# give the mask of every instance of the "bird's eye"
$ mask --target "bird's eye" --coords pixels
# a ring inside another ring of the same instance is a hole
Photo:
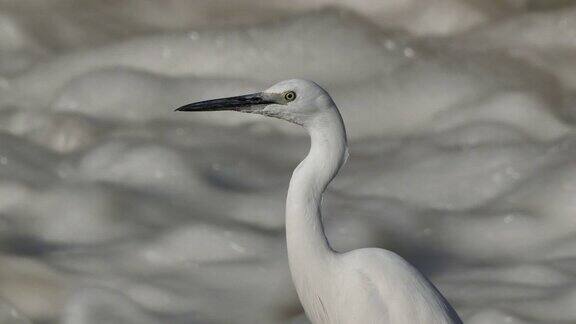
[[[296,96],[296,93],[293,91],[289,91],[285,93],[284,94],[284,99],[289,102],[295,100]]]

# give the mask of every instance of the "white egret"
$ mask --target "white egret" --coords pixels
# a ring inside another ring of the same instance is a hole
[[[310,134],[311,146],[309,153],[293,172],[288,191],[286,205],[286,230],[289,265],[298,296],[309,319],[316,324],[368,324],[372,323],[417,324],[461,323],[459,317],[444,297],[420,272],[401,257],[391,251],[375,248],[366,248],[340,254],[332,249],[324,233],[321,215],[321,204],[323,192],[345,162],[348,156],[346,131],[339,111],[328,93],[314,82],[295,79],[279,82],[263,92],[233,97],[197,102],[178,108],[177,111],[211,111],[230,110],[263,115],[278,118],[303,126]]]

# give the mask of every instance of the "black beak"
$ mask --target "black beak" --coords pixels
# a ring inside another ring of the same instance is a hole
[[[250,111],[251,107],[276,103],[270,99],[266,99],[262,93],[255,93],[239,96],[209,100],[189,104],[176,109],[175,111],[222,111],[226,110],[239,111]]]

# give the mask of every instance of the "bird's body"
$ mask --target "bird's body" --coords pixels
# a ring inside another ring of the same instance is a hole
[[[297,269],[292,271],[299,297],[312,323],[333,324],[372,323],[409,323],[418,324],[441,323],[460,323],[456,314],[435,287],[413,267],[397,254],[386,250],[374,248],[367,248],[334,255],[329,262],[331,266],[325,272],[312,274],[299,274]],[[314,283],[319,277],[321,284]]]
[[[456,313],[437,289],[415,268],[397,254],[383,249],[367,248],[340,254],[332,249],[324,233],[320,209],[323,192],[345,162],[348,155],[346,132],[340,113],[328,93],[315,83],[304,80],[287,80],[279,83],[261,93],[244,96],[206,101],[184,106],[179,111],[235,110],[280,118],[302,126],[308,130],[311,140],[310,152],[295,170],[291,179],[286,202],[286,228],[288,255],[291,274],[300,300],[309,319],[315,324],[451,324],[462,323]]]

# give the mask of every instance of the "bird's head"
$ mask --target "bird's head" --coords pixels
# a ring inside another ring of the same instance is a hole
[[[189,104],[176,109],[178,111],[220,111],[227,110],[258,114],[281,119],[300,125],[304,126],[318,116],[335,108],[332,99],[325,90],[315,83],[311,81],[298,79],[293,79],[280,82],[261,92],[244,95],[204,101]]]

